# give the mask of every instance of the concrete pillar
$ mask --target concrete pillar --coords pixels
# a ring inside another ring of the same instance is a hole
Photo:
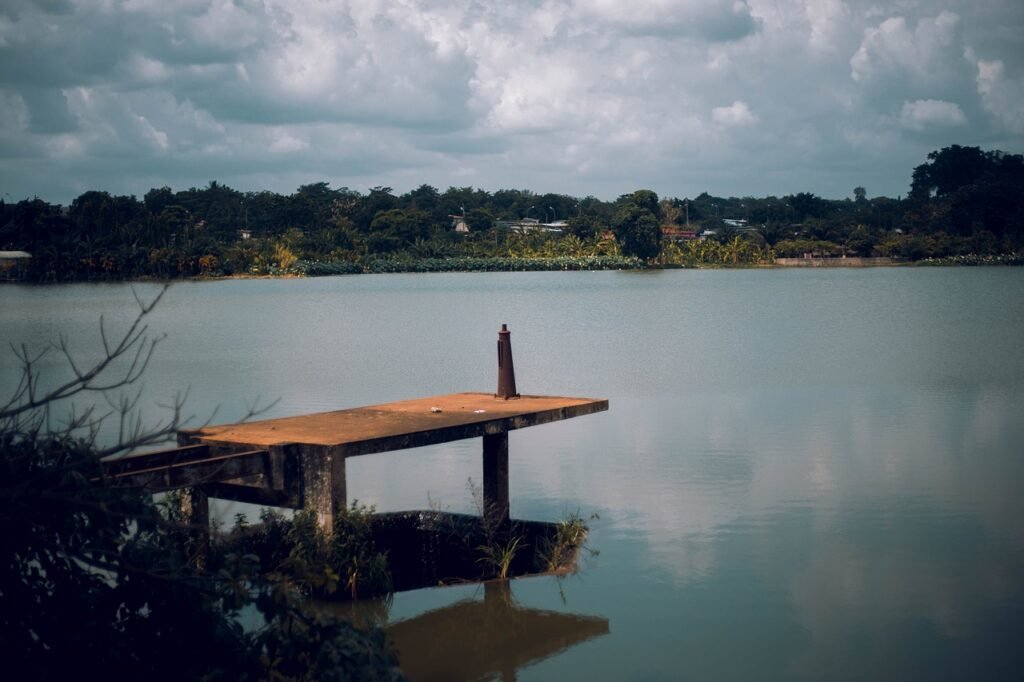
[[[336,513],[347,506],[347,495],[345,473],[345,458],[341,454],[331,452],[331,448],[304,448],[302,453],[303,481],[303,504],[305,509],[310,510],[315,514],[318,527],[329,537],[333,532],[333,526]]]
[[[490,516],[495,524],[502,524],[508,521],[510,504],[509,500],[508,433],[504,433],[483,435],[483,495],[484,513]]]

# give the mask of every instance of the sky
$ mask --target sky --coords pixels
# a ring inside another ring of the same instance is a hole
[[[531,190],[610,199],[642,187],[664,196],[777,196],[806,191],[828,198],[851,197],[855,186],[864,186],[869,197],[906,195],[912,170],[932,151],[954,144],[1024,153],[1024,2],[1017,0],[373,0],[4,0],[0,5],[0,193],[7,202],[34,196],[64,204],[88,189],[141,196],[152,187],[205,187],[212,179],[243,191],[290,192],[313,181],[361,191],[382,185],[403,193],[422,185]]]

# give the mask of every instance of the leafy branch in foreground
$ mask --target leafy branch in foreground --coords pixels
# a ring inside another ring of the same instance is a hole
[[[309,611],[289,576],[271,577],[261,571],[257,558],[243,553],[226,554],[202,565],[194,560],[193,531],[142,492],[102,477],[100,455],[122,453],[169,438],[182,424],[183,396],[175,399],[166,418],[148,427],[138,414],[139,391],[118,397],[111,394],[137,385],[160,339],[150,337],[146,320],[167,289],[147,303],[136,296],[140,311],[125,333],[113,340],[101,324],[102,358],[92,363],[79,362],[63,337],[55,347],[69,366],[70,378],[46,390],[39,360],[46,354],[14,348],[21,365],[20,381],[0,410],[0,556],[0,657],[10,669],[30,671],[35,680],[101,675],[113,679],[400,679],[382,632],[356,630],[350,623]],[[120,419],[116,442],[105,448],[98,443],[101,423],[113,413]],[[66,407],[89,394],[105,400],[111,412]],[[55,410],[69,408],[68,419],[54,428]]]

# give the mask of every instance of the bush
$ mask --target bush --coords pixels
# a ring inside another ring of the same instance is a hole
[[[102,676],[113,679],[283,679],[397,679],[396,660],[379,630],[358,631],[350,623],[308,610],[292,576],[283,571],[264,572],[254,554],[235,552],[205,555],[197,530],[183,524],[173,504],[156,505],[151,495],[104,477],[99,455],[118,454],[165,439],[180,427],[180,401],[175,401],[169,419],[145,429],[134,415],[134,400],[116,398],[109,393],[130,387],[140,378],[157,341],[147,339],[144,321],[160,296],[148,304],[139,301],[140,314],[120,340],[104,335],[105,356],[96,365],[75,368],[70,381],[44,393],[36,365],[42,355],[19,351],[23,376],[8,400],[0,405],[0,611],[0,656],[11,671],[22,671],[39,680]],[[89,410],[72,414],[67,424],[53,431],[51,416],[71,398],[97,393],[117,408],[122,437],[115,445],[101,448],[94,439],[103,418]],[[242,612],[258,617],[258,624],[243,628]],[[56,349],[73,362],[67,343],[63,339]]]
[[[351,506],[337,514],[331,538],[325,538],[318,528],[314,513],[306,511],[297,511],[289,521],[278,512],[264,510],[258,525],[249,526],[240,518],[231,534],[217,547],[220,556],[250,554],[259,558],[262,564],[278,575],[287,577],[304,595],[320,598],[362,598],[387,594],[391,589],[391,579],[386,552],[379,552],[374,543],[372,523],[374,508],[360,505],[355,500]]]

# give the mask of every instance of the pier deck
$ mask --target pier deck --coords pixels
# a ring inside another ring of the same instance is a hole
[[[239,452],[238,457],[262,457],[266,473],[244,479],[210,481],[205,490],[193,489],[194,506],[206,508],[205,495],[247,500],[259,497],[245,488],[257,488],[292,501],[293,505],[315,510],[321,527],[331,528],[335,512],[346,504],[345,459],[349,457],[423,446],[476,437],[483,437],[483,487],[485,512],[507,520],[509,507],[508,472],[508,431],[562,420],[608,410],[607,399],[548,396],[522,396],[506,400],[489,393],[456,393],[322,413],[200,428],[179,433],[179,445],[206,445],[212,454]]]
[[[483,393],[457,393],[350,409],[221,426],[212,426],[185,433],[206,443],[228,444],[249,449],[285,444],[328,447],[333,453],[346,457],[403,449],[504,432],[607,410],[608,400],[599,399],[546,396],[526,396],[507,400]]]

